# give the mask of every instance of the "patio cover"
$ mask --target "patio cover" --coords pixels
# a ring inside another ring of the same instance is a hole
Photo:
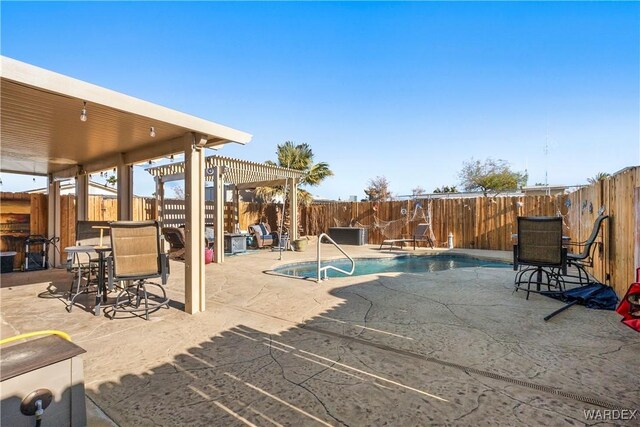
[[[210,156],[205,159],[205,179],[214,183],[215,199],[215,236],[220,236],[224,234],[223,224],[224,218],[223,196],[222,192],[225,184],[233,184],[235,188],[234,205],[238,206],[237,189],[252,189],[265,186],[283,186],[288,183],[290,189],[294,189],[302,176],[302,171],[266,164],[219,156]],[[185,162],[177,162],[145,169],[156,178],[156,194],[159,206],[163,205],[164,183],[184,179],[185,175]],[[291,191],[290,211],[292,223],[297,223],[297,191]],[[222,239],[215,239],[216,244],[215,251],[215,261],[221,263],[224,259],[224,251]],[[291,239],[297,239],[297,229],[291,230]]]
[[[210,156],[205,159],[206,175],[206,180],[211,182],[215,179],[214,167],[221,167],[224,172],[224,182],[228,184],[233,184],[239,189],[252,189],[260,187],[284,185],[287,179],[292,180],[294,179],[299,180],[302,176],[302,171],[267,164],[220,156]],[[164,183],[184,179],[185,166],[184,162],[176,162],[160,166],[152,167],[146,169],[151,175],[157,178]]]
[[[131,164],[183,152],[182,137],[187,133],[195,133],[201,136],[206,147],[215,148],[230,142],[248,143],[252,136],[240,131],[88,83],[5,57],[1,57],[1,150],[0,170],[6,172],[45,175],[51,174],[60,178],[74,177],[78,172],[91,173],[113,167],[120,163]],[[87,121],[82,123],[79,116],[86,101]],[[155,128],[156,136],[150,137],[150,127]]]
[[[76,205],[77,219],[87,219],[88,173],[117,168],[118,194],[118,220],[132,219],[132,164],[184,152],[186,165],[185,189],[191,196],[191,203],[187,207],[186,223],[187,250],[185,276],[185,310],[190,313],[204,310],[204,267],[200,249],[201,237],[204,232],[204,147],[215,148],[230,142],[245,144],[251,140],[250,134],[199,118],[9,58],[0,56],[0,116],[0,172],[22,173],[49,176],[48,237],[59,236],[60,231],[59,180],[76,177]],[[82,107],[86,108],[87,121],[80,121]],[[49,258],[56,263],[56,254],[52,253]]]

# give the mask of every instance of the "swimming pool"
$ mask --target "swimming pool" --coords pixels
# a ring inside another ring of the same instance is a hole
[[[355,259],[356,266],[353,276],[390,272],[422,273],[455,269],[459,268],[474,267],[511,268],[511,264],[504,262],[480,259],[464,255],[438,255],[412,256],[408,255],[390,258],[361,258]],[[305,262],[285,265],[272,270],[277,273],[291,276],[316,279],[317,275],[317,262]],[[332,265],[348,271],[351,267],[351,263],[346,258],[337,260],[323,261],[321,266]],[[345,275],[329,269],[328,277],[345,277]]]

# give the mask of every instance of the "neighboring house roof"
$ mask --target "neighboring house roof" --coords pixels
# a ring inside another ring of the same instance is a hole
[[[451,199],[472,198],[481,197],[485,195],[479,191],[477,192],[466,192],[444,193],[426,193],[419,195],[415,196],[411,195],[401,195],[394,197],[394,200],[428,199]],[[506,197],[521,196],[524,194],[520,191],[511,191],[507,192],[493,193],[488,193],[488,197]]]
[[[546,194],[553,195],[560,195],[568,193],[574,191],[585,185],[546,185],[541,185],[539,186],[528,186],[522,188],[522,192],[527,195],[542,195]]]
[[[117,189],[93,181],[89,181],[89,195],[104,195],[116,197],[117,195]],[[66,181],[61,183],[60,188],[60,195],[75,194],[75,181]],[[27,193],[34,194],[42,193],[47,193],[47,187],[43,188],[39,188],[26,191]]]

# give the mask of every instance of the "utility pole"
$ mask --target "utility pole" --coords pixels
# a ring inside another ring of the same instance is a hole
[[[544,150],[545,162],[545,179],[546,195],[549,196],[550,194],[550,190],[548,180],[548,162],[549,146],[548,139],[549,137],[548,132],[548,127],[547,130],[545,140]]]

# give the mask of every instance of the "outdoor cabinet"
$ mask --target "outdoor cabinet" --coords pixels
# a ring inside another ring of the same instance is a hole
[[[360,227],[330,227],[328,233],[329,237],[339,244],[356,245],[363,245],[368,244],[368,229]]]
[[[21,413],[21,404],[27,401],[30,395],[45,396],[36,398],[42,401],[49,401],[42,417],[42,426],[86,426],[86,410],[82,360],[79,356],[86,351],[74,344],[55,335],[3,347],[0,362],[1,381],[0,386],[1,404],[0,426],[31,427],[35,425],[35,416]]]
[[[225,253],[229,253],[233,254],[242,252],[246,252],[246,235],[242,234],[225,234],[224,239],[224,249]]]

